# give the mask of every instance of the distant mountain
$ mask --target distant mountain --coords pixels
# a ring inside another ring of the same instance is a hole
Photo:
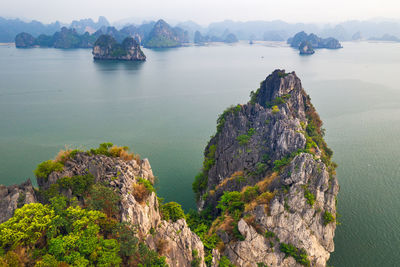
[[[22,33],[18,34],[15,38],[15,43],[17,48],[27,48],[36,46],[43,47],[50,47],[66,49],[75,48],[88,48],[93,47],[94,43],[97,37],[86,32],[86,33],[82,35],[78,34],[75,29],[70,29],[63,27],[61,31],[57,32],[52,35],[40,35],[36,38],[28,33]]]
[[[98,30],[102,27],[106,27],[111,25],[110,24],[106,18],[102,16],[98,17],[98,22],[95,22],[91,19],[82,19],[78,21],[76,20],[72,21],[70,28],[76,29],[77,32],[82,34],[86,32],[88,32],[91,34]]]
[[[399,42],[400,42],[400,39],[397,37],[393,35],[385,34],[381,37],[373,37],[369,38],[369,40],[382,41]]]
[[[40,22],[36,21],[32,21],[28,23],[18,19],[5,19],[0,17],[0,42],[13,42],[17,34],[23,32],[30,34],[33,36],[37,36],[41,34],[53,34],[61,29],[61,23],[57,22],[51,24],[45,25]]]
[[[303,31],[302,31],[287,40],[287,43],[291,45],[290,46],[295,48],[299,48],[301,44],[306,45],[311,44],[312,48],[321,48],[334,49],[343,48],[337,39],[331,37],[327,38],[321,38],[316,35],[312,33],[308,35],[308,34]],[[306,42],[308,43],[303,43]]]
[[[230,43],[234,43],[238,42],[238,40],[235,34],[228,32],[230,31],[226,29],[222,35],[220,36],[212,36],[206,35],[204,36],[198,31],[195,32],[194,41],[194,43],[199,44],[211,42],[219,42]]]
[[[159,48],[178,47],[185,43],[189,43],[188,34],[184,30],[178,27],[173,28],[167,23],[163,20],[158,20],[149,34],[145,39],[143,43],[144,47],[151,48]]]

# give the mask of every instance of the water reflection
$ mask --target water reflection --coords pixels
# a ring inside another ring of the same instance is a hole
[[[108,60],[93,60],[93,63],[96,68],[97,71],[104,72],[113,71],[124,70],[130,72],[136,72],[140,70],[146,62],[140,61],[128,61]]]

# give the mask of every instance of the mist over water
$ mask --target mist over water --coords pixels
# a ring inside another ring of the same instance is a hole
[[[177,201],[187,209],[195,207],[191,184],[202,163],[202,152],[210,136],[215,133],[216,119],[228,105],[248,102],[250,91],[258,88],[261,81],[277,67],[296,72],[325,124],[327,144],[334,150],[334,159],[339,165],[337,172],[341,190],[338,196],[338,209],[341,225],[336,229],[335,248],[330,264],[336,266],[395,266],[400,260],[397,250],[400,243],[400,138],[400,74],[400,43],[343,43],[344,48],[339,50],[319,50],[311,57],[300,57],[297,51],[279,43],[250,45],[242,43],[233,46],[223,45],[185,47],[165,50],[144,50],[148,60],[142,63],[126,62],[93,62],[90,50],[22,49],[0,46],[0,183],[8,185],[18,183],[33,177],[33,171],[38,163],[53,157],[66,144],[74,148],[91,148],[105,141],[128,146],[136,153],[148,158],[158,179],[158,194],[167,201]]]

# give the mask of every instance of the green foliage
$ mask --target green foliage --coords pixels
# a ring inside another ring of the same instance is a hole
[[[266,231],[265,233],[265,237],[268,238],[274,238],[275,237],[275,233],[274,233],[270,231]]]
[[[218,263],[218,267],[235,267],[235,265],[233,265],[229,259],[225,256],[222,256],[219,261]]]
[[[245,202],[249,202],[255,199],[259,194],[259,190],[258,186],[255,186],[251,187],[247,187],[243,193],[243,199]]]
[[[221,132],[226,121],[226,116],[230,114],[238,114],[239,110],[240,112],[241,107],[240,105],[235,106],[233,105],[224,110],[222,114],[220,114],[217,120],[217,134]],[[240,110],[238,107],[240,106]]]
[[[304,196],[307,200],[307,203],[312,206],[314,205],[315,201],[316,198],[314,194],[311,193],[308,189],[309,188],[305,188],[304,191]]]
[[[247,133],[248,134],[244,134],[237,137],[236,139],[239,143],[241,145],[247,145],[249,141],[254,134],[255,133],[255,129],[254,128],[250,128]]]
[[[48,227],[54,216],[54,211],[46,205],[43,205],[39,203],[33,203],[22,206],[22,208],[16,209],[14,215],[7,221],[0,225],[0,248],[13,248],[20,245],[31,247],[42,237],[43,233]]]
[[[113,145],[112,143],[108,142],[109,143],[104,143],[100,144],[98,148],[89,150],[89,154],[96,155],[100,155],[111,156],[109,150]]]
[[[185,217],[184,211],[182,209],[181,205],[175,202],[168,202],[170,203],[163,204],[160,208],[163,218],[164,219],[168,221],[170,220],[174,222]]]
[[[200,259],[199,254],[197,250],[192,250],[192,258],[193,258],[191,262],[191,267],[200,267],[201,265],[201,257]]]
[[[280,71],[279,73],[278,71],[278,75],[280,78],[284,78],[290,74],[288,73],[283,72],[285,71]]]
[[[205,158],[203,164],[203,172],[206,173],[207,173],[210,168],[215,164],[215,159],[216,145],[210,145],[208,148],[208,152],[206,153]]]
[[[267,108],[271,108],[271,107],[280,105],[286,103],[287,99],[291,98],[290,97],[290,94],[286,94],[281,97],[277,97],[270,102],[267,102],[266,105]]]
[[[140,176],[137,181],[138,184],[143,184],[149,193],[154,192],[155,192],[155,188],[154,188],[152,183],[149,180],[141,178]]]
[[[260,88],[259,88],[255,91],[251,91],[250,94],[250,102],[253,106],[257,101],[257,98],[259,94],[260,90]],[[262,87],[262,83],[261,82],[260,87]]]
[[[17,208],[21,208],[24,204],[25,202],[26,196],[25,192],[21,192],[23,193],[19,193],[17,201]]]
[[[323,216],[324,220],[324,225],[326,225],[330,223],[335,221],[335,217],[328,211],[325,211]]]
[[[244,209],[244,203],[245,202],[241,201],[242,197],[241,193],[237,191],[234,191],[230,192],[224,192],[224,193],[221,197],[219,203],[216,207],[217,208],[221,209],[223,214],[226,210],[230,214],[235,216],[239,211],[241,215],[241,213]]]
[[[280,171],[282,168],[283,167],[289,164],[292,159],[293,158],[289,155],[288,155],[284,157],[280,160],[276,160],[274,161],[274,165],[273,170],[276,171]]]
[[[57,180],[57,184],[59,184],[60,189],[71,189],[73,197],[74,196],[81,197],[86,193],[88,192],[90,188],[94,183],[94,176],[91,174],[87,174],[82,176],[64,177]]]
[[[47,179],[49,175],[53,172],[58,172],[63,171],[64,166],[63,165],[62,163],[51,160],[49,160],[39,164],[34,172],[35,176],[38,178]]]
[[[145,243],[141,242],[142,243],[139,243],[138,253],[140,257],[138,261],[141,262],[137,265],[140,267],[167,267],[166,260],[165,256],[160,256],[154,251],[149,249],[147,245]]]
[[[272,113],[275,114],[279,112],[280,111],[277,105],[273,105],[275,106],[272,106]]]
[[[87,205],[88,209],[94,210],[101,211],[109,217],[113,217],[111,216],[117,217],[119,212],[120,195],[111,188],[100,184],[94,184],[89,191],[89,195],[87,199]]]
[[[200,193],[206,189],[207,188],[208,178],[203,172],[201,172],[197,175],[196,176],[192,186],[193,191],[196,193],[196,199],[199,199],[200,197]]]
[[[298,263],[304,266],[310,266],[310,262],[307,255],[306,251],[303,249],[299,249],[294,246],[291,244],[280,243],[280,251],[284,253],[285,253],[285,258],[290,256],[294,258]]]

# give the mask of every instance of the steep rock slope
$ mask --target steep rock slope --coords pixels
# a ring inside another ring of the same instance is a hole
[[[212,223],[209,233],[215,233],[220,239],[218,249],[213,251],[214,261],[220,257],[225,256],[233,263],[239,266],[255,266],[260,263],[270,266],[289,266],[300,265],[324,266],[334,248],[333,239],[335,228],[336,198],[339,188],[334,170],[336,166],[331,160],[332,153],[323,139],[322,123],[295,73],[287,73],[283,70],[276,70],[263,81],[257,91],[251,93],[250,103],[230,107],[219,117],[216,136],[212,137],[204,152],[205,158],[202,172],[197,176],[193,186],[198,198],[198,206],[200,211],[212,214],[215,219]]]

